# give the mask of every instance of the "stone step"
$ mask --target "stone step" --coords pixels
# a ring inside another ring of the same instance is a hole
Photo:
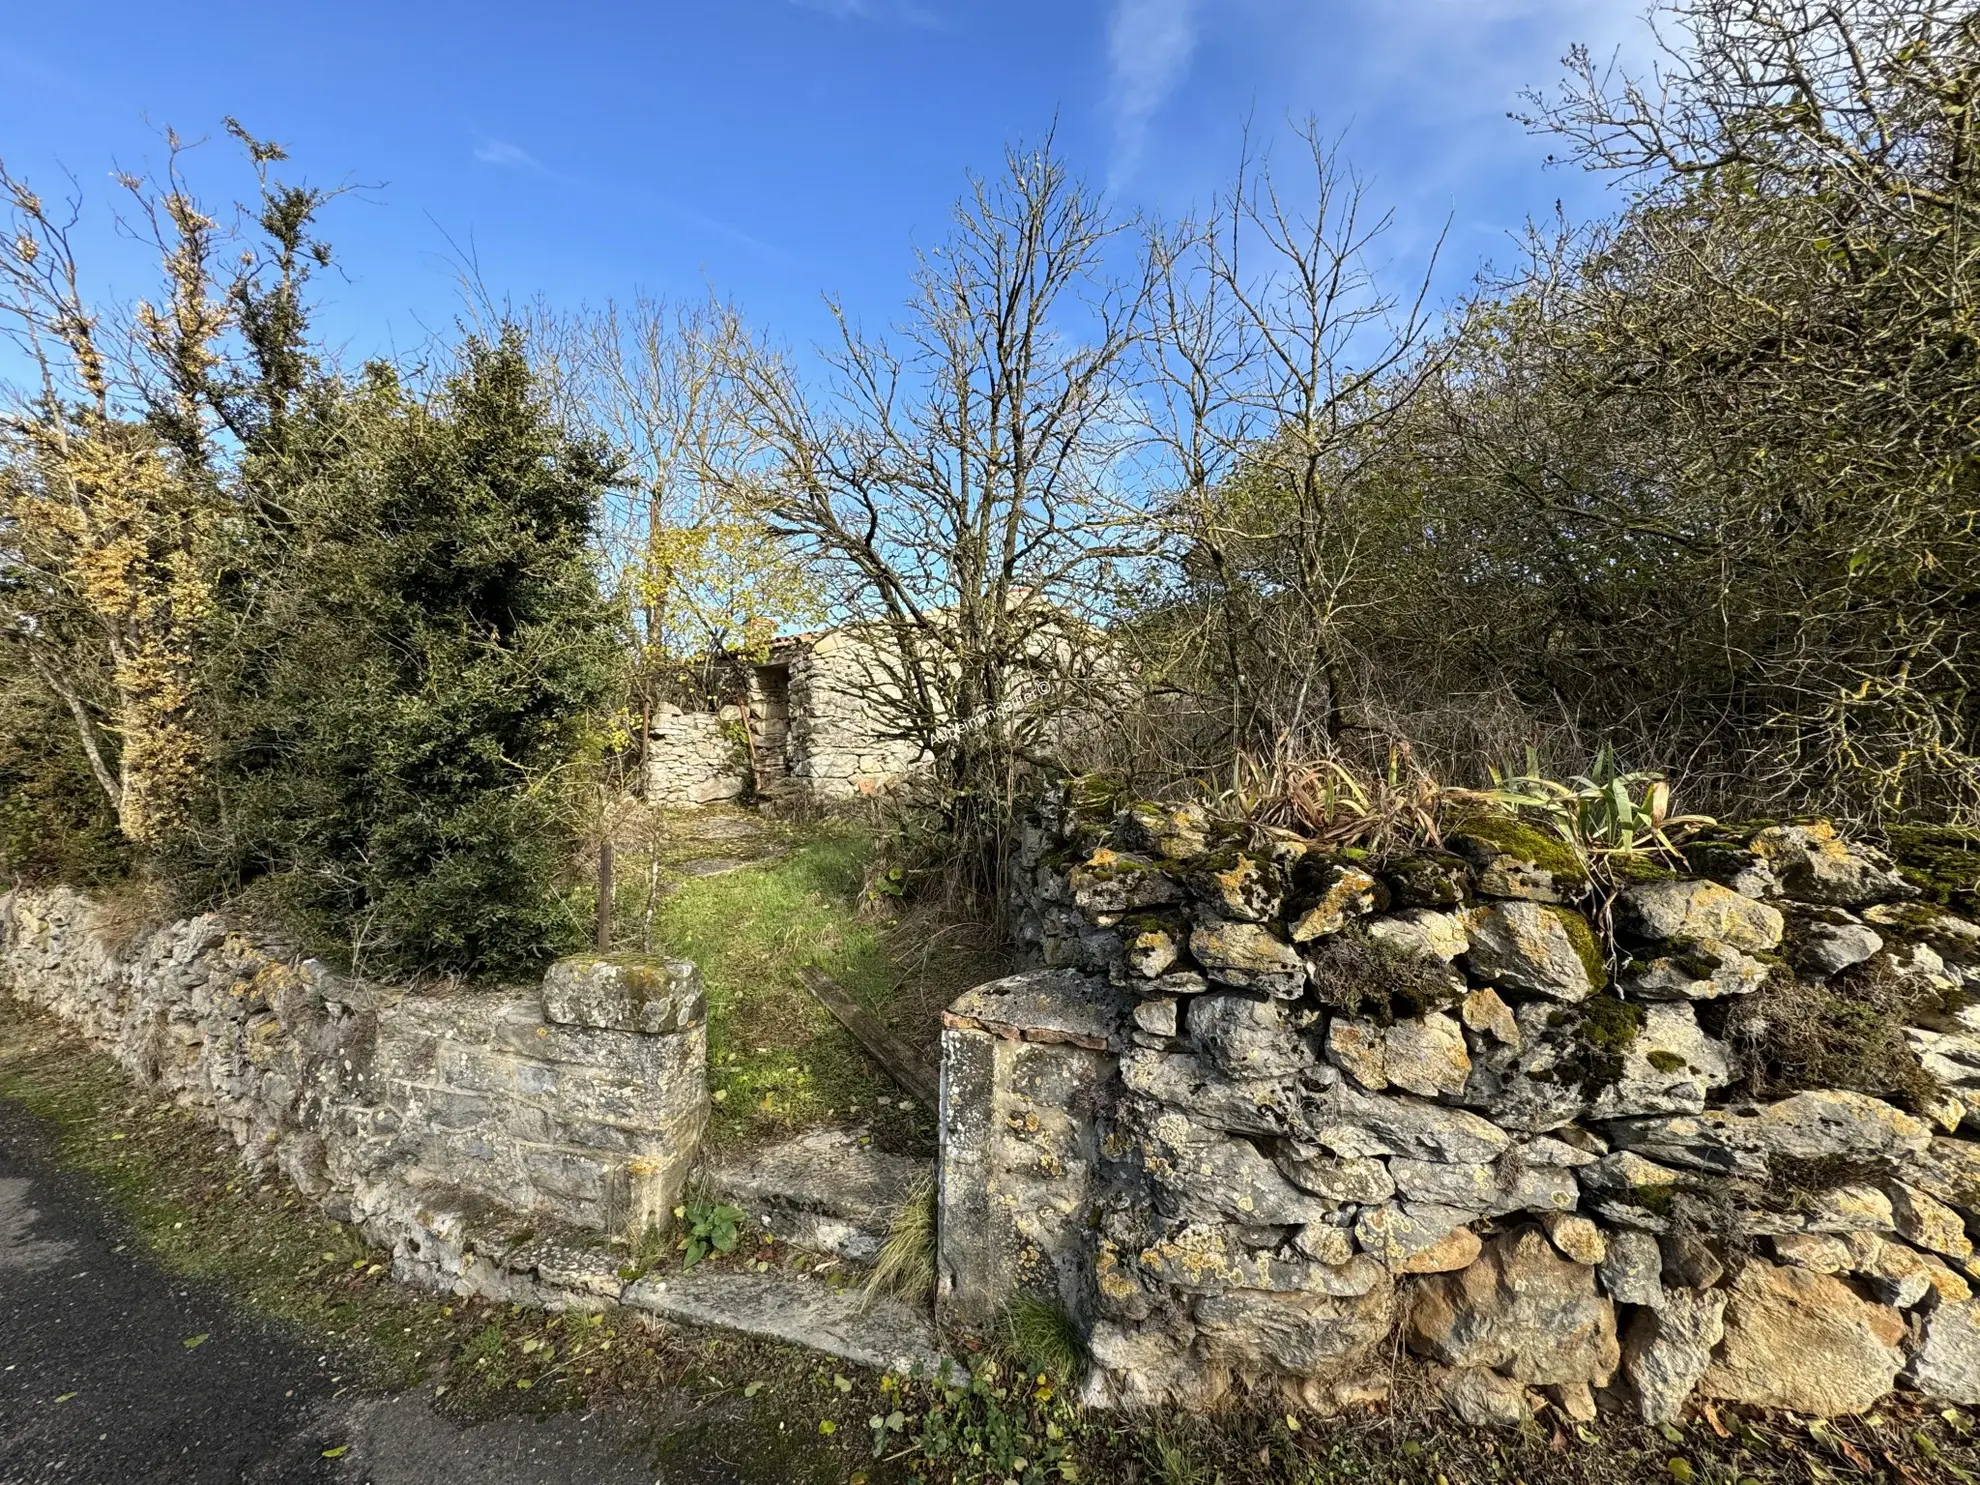
[[[933,1161],[883,1153],[861,1143],[859,1130],[816,1130],[746,1155],[712,1162],[701,1172],[700,1185],[709,1195],[743,1209],[752,1227],[802,1250],[862,1263],[872,1263],[885,1241],[894,1218],[919,1181],[933,1178]]]
[[[947,1362],[937,1346],[931,1315],[892,1296],[867,1297],[860,1289],[836,1289],[821,1281],[774,1270],[766,1273],[705,1266],[681,1272],[648,1275],[626,1287],[622,1304],[672,1322],[728,1330],[814,1349],[860,1365],[901,1374],[940,1375]]]

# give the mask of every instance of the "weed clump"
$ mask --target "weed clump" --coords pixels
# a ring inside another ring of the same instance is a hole
[[[1943,1090],[1921,1065],[1905,1035],[1905,1027],[1936,1010],[1945,997],[1923,977],[1898,975],[1889,965],[1873,960],[1822,982],[1775,975],[1762,990],[1731,1009],[1724,1034],[1737,1053],[1750,1094],[1769,1099],[1807,1088],[1830,1088],[1895,1099],[1917,1113],[1940,1102]]]
[[[1077,1325],[1062,1305],[1040,1297],[1024,1296],[1012,1302],[1005,1314],[1014,1353],[1031,1373],[1042,1374],[1063,1387],[1077,1383],[1084,1374],[1089,1361],[1085,1339]]]
[[[926,1299],[934,1287],[937,1223],[934,1180],[925,1175],[915,1180],[891,1219],[888,1234],[879,1251],[865,1291],[869,1304],[882,1294],[893,1294],[915,1303]]]
[[[1354,1015],[1370,1016],[1383,1025],[1448,1007],[1462,995],[1462,986],[1443,961],[1409,952],[1369,937],[1357,924],[1321,939],[1309,959],[1316,996],[1324,1003]]]

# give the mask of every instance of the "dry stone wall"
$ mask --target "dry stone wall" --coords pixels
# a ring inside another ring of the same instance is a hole
[[[1676,871],[1639,861],[1619,880],[1592,880],[1572,851],[1516,820],[1482,816],[1447,837],[1446,849],[1381,860],[1261,828],[1217,829],[1195,808],[1082,809],[1058,798],[1021,842],[1017,912],[1024,949],[1043,969],[973,991],[951,1009],[944,1034],[941,1302],[953,1318],[979,1320],[1022,1291],[1057,1296],[1089,1335],[1094,1401],[1204,1407],[1234,1387],[1269,1388],[1320,1411],[1382,1394],[1398,1337],[1435,1372],[1448,1405],[1474,1422],[1517,1422],[1544,1398],[1580,1417],[1602,1396],[1662,1422],[1696,1395],[1831,1415],[1865,1410],[1896,1386],[1957,1403],[1980,1403],[1980,1303],[1972,1294],[1980,1216],[1979,844],[1956,840],[1923,875],[1816,822],[1712,833]]]
[[[693,965],[574,960],[555,965],[539,989],[422,994],[350,979],[205,916],[170,924],[126,945],[94,903],[67,889],[0,897],[0,992],[45,1009],[80,1031],[142,1082],[203,1113],[235,1140],[250,1166],[280,1174],[337,1219],[356,1223],[393,1253],[397,1277],[458,1293],[543,1303],[622,1288],[597,1238],[666,1223],[697,1153],[708,1112],[704,1002]]]
[[[687,808],[735,799],[744,793],[747,784],[745,746],[739,739],[740,712],[731,707],[726,718],[716,713],[665,712],[651,718],[646,759],[646,799],[657,808]]]
[[[788,736],[790,776],[805,793],[818,802],[838,802],[876,794],[921,765],[923,754],[915,743],[890,735],[900,730],[885,664],[874,648],[875,641],[855,629],[828,632],[794,652],[790,666]]]

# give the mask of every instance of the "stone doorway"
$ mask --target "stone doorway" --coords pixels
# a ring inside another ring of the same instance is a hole
[[[749,682],[748,713],[756,793],[761,796],[771,796],[780,791],[790,777],[789,745],[790,725],[790,668],[784,664],[753,665]]]

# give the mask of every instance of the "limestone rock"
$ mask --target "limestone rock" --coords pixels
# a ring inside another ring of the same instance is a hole
[[[1962,1094],[1980,1090],[1980,1035],[1968,1032],[1945,1032],[1907,1026],[1905,1034],[1908,1043],[1926,1073],[1942,1088]]]
[[[1604,1291],[1618,1304],[1654,1306],[1663,1303],[1664,1291],[1661,1280],[1662,1252],[1656,1238],[1646,1233],[1616,1228],[1605,1235],[1606,1252],[1597,1269]]]
[[[1470,894],[1470,864],[1455,854],[1427,851],[1387,862],[1383,868],[1383,876],[1395,902],[1409,908],[1442,908],[1463,903]]]
[[[1871,958],[1884,948],[1883,938],[1865,924],[1847,921],[1833,922],[1817,920],[1808,924],[1802,932],[1795,957],[1796,968],[1817,978],[1826,978]]]
[[[1701,1114],[1619,1120],[1606,1128],[1617,1147],[1668,1165],[1765,1179],[1770,1154],[1805,1160],[1829,1157],[1898,1160],[1920,1153],[1932,1143],[1930,1126],[1866,1094],[1815,1089],[1758,1108],[1713,1110]]]
[[[1774,1256],[1782,1263],[1824,1274],[1835,1274],[1852,1270],[1850,1247],[1839,1234],[1791,1233],[1775,1235],[1770,1241]]]
[[[1195,1317],[1204,1357],[1213,1362],[1307,1378],[1345,1378],[1353,1370],[1368,1364],[1368,1353],[1389,1335],[1393,1293],[1385,1281],[1358,1297],[1275,1294],[1240,1290],[1205,1295],[1196,1302]]]
[[[1968,1140],[1940,1137],[1932,1140],[1925,1153],[1908,1162],[1904,1171],[1906,1182],[1958,1212],[1973,1231],[1980,1231],[1980,1144]]]
[[[1330,1269],[1342,1267],[1353,1262],[1355,1255],[1350,1230],[1329,1222],[1309,1222],[1298,1229],[1290,1241],[1295,1252],[1301,1257]]]
[[[1892,1183],[1887,1189],[1897,1232],[1911,1242],[1941,1256],[1963,1261],[1973,1258],[1974,1245],[1967,1236],[1959,1214],[1926,1193],[1901,1183]]]
[[[1169,971],[1180,957],[1181,945],[1179,933],[1165,926],[1143,926],[1125,931],[1123,935],[1122,959],[1129,971],[1140,979],[1156,979]]]
[[[1479,1048],[1463,1102],[1509,1128],[1537,1133],[1563,1127],[1581,1118],[1612,1119],[1659,1113],[1704,1111],[1709,1091],[1731,1080],[1725,1046],[1701,1032],[1692,1008],[1683,1002],[1624,1008],[1604,997],[1583,1002],[1581,1013],[1534,1000],[1521,1005],[1516,1018],[1520,1039],[1517,1048]],[[1609,1019],[1583,1018],[1589,1008],[1630,1016],[1634,1029],[1623,1043],[1607,1031]],[[1592,1042],[1588,1021],[1605,1028],[1605,1040]]]
[[[1577,1263],[1600,1267],[1607,1259],[1607,1244],[1600,1229],[1587,1217],[1560,1210],[1545,1212],[1540,1221],[1550,1240],[1562,1255]]]
[[[1666,1223],[1656,1212],[1667,1205],[1669,1197],[1686,1180],[1681,1173],[1625,1150],[1617,1151],[1576,1172],[1584,1191],[1584,1204],[1590,1205],[1606,1220],[1643,1231],[1662,1231]]]
[[[1176,1216],[1223,1217],[1240,1222],[1291,1225],[1325,1219],[1333,1205],[1294,1187],[1249,1140],[1202,1128],[1181,1114],[1167,1113],[1158,1117],[1146,1145],[1145,1164],[1158,1189],[1158,1204]]]
[[[1369,1091],[1379,1091],[1391,1085],[1425,1097],[1462,1092],[1472,1066],[1458,1022],[1441,1012],[1403,1019],[1386,1026],[1367,1020],[1338,1015],[1328,1024],[1327,1057]]]
[[[1659,1308],[1638,1311],[1623,1342],[1623,1369],[1636,1393],[1642,1417],[1647,1424],[1674,1422],[1709,1366],[1713,1350],[1723,1337],[1727,1293],[1719,1290],[1672,1289],[1666,1292]]]
[[[705,1004],[699,972],[692,963],[667,958],[651,964],[604,958],[580,957],[559,960],[546,971],[543,982],[544,1019],[551,1024],[597,1029],[654,1034],[686,1030],[705,1019]]]
[[[1780,943],[1786,921],[1778,910],[1708,880],[1668,880],[1640,884],[1624,891],[1615,901],[1614,916],[1618,931],[1639,942],[1660,943],[1675,940],[1716,942],[1747,953],[1770,951]]]
[[[1521,1383],[1485,1367],[1466,1367],[1452,1370],[1442,1380],[1440,1394],[1445,1406],[1467,1426],[1481,1428],[1509,1428],[1518,1426],[1531,1417],[1532,1405],[1527,1388]]]
[[[1274,1157],[1281,1173],[1302,1189],[1329,1200],[1358,1205],[1384,1202],[1397,1189],[1386,1164],[1378,1158],[1335,1156],[1313,1146],[1292,1143],[1282,1147]]]
[[[1370,922],[1365,931],[1370,939],[1404,954],[1452,962],[1467,952],[1471,944],[1465,914],[1424,909],[1414,909]]]
[[[1358,1297],[1386,1281],[1387,1271],[1369,1256],[1357,1254],[1341,1265],[1307,1259],[1294,1250],[1272,1251],[1249,1249],[1236,1241],[1227,1225],[1221,1222],[1170,1222],[1140,1240],[1131,1258],[1133,1268],[1158,1283],[1199,1294],[1235,1289]],[[1109,1256],[1109,1245],[1103,1244],[1096,1285],[1104,1301],[1120,1299],[1125,1279],[1114,1270],[1124,1255]]]
[[[1490,1121],[1474,1113],[1418,1099],[1364,1093],[1343,1083],[1311,1097],[1304,1106],[1313,1139],[1339,1154],[1367,1156],[1401,1155],[1419,1159],[1482,1163],[1497,1160],[1512,1144],[1511,1137]]]
[[[1596,1093],[1587,1116],[1599,1120],[1666,1112],[1702,1112],[1709,1092],[1731,1082],[1730,1062],[1725,1046],[1703,1033],[1689,1004],[1656,1004],[1644,1008],[1641,1027],[1635,1039],[1623,1050],[1618,1077]]]
[[[1630,998],[1638,1000],[1704,1000],[1750,994],[1764,985],[1771,970],[1765,962],[1718,940],[1700,940],[1649,958],[1632,960],[1622,976],[1622,988]]]
[[[1476,989],[1467,994],[1460,1008],[1461,1020],[1467,1029],[1518,1052],[1522,1042],[1522,1036],[1514,1012],[1490,986]]]
[[[1293,943],[1304,943],[1341,931],[1349,922],[1377,911],[1387,903],[1387,890],[1368,872],[1356,866],[1342,863],[1329,863],[1323,870],[1316,900],[1299,916],[1289,931]]]
[[[1306,985],[1305,964],[1296,951],[1261,925],[1207,917],[1197,923],[1190,935],[1190,951],[1212,980],[1239,988],[1257,989],[1282,999],[1297,999]]]
[[[1433,1248],[1455,1230],[1466,1225],[1472,1214],[1458,1209],[1431,1204],[1392,1202],[1361,1208],[1354,1229],[1357,1246],[1392,1272],[1398,1272],[1409,1259]]]
[[[1553,1135],[1539,1135],[1519,1145],[1519,1158],[1529,1166],[1546,1166],[1574,1169],[1590,1165],[1609,1151],[1607,1145],[1582,1131],[1569,1128],[1560,1132],[1584,1137],[1590,1142],[1584,1146]]]
[[[1458,1271],[1468,1267],[1477,1260],[1482,1250],[1482,1241],[1476,1232],[1467,1226],[1454,1229],[1437,1242],[1404,1258],[1395,1270],[1399,1273],[1420,1275]]]
[[[1862,1271],[1862,1278],[1872,1298],[1895,1309],[1910,1309],[1935,1292],[1933,1273],[1924,1255],[1900,1242],[1881,1243],[1874,1261]]]
[[[1277,1002],[1239,994],[1214,993],[1193,998],[1188,1005],[1186,1022],[1189,1039],[1225,1074],[1236,1079],[1269,1078],[1291,1075],[1312,1064],[1313,1056],[1286,1023],[1284,1014]]]
[[[1843,841],[1827,821],[1809,825],[1776,826],[1762,831],[1752,840],[1751,851],[1769,865],[1783,895],[1795,901],[1849,907],[1916,897],[1919,891],[1902,877],[1886,855],[1872,848]]]
[[[1179,862],[1188,862],[1207,852],[1209,824],[1207,815],[1201,806],[1191,803],[1173,806],[1136,803],[1128,806],[1117,815],[1114,824],[1114,836],[1125,849]]]
[[[1579,1001],[1594,993],[1604,977],[1597,948],[1587,922],[1569,911],[1527,901],[1495,902],[1479,909],[1471,921],[1472,942],[1463,962],[1476,978],[1560,1000]]]
[[[1433,1204],[1485,1215],[1501,1215],[1524,1210],[1560,1212],[1572,1209],[1579,1199],[1579,1187],[1571,1171],[1559,1168],[1434,1162],[1397,1157],[1389,1162],[1389,1173],[1401,1195],[1408,1201]]]
[[[1081,1392],[1082,1401],[1093,1407],[1150,1408],[1192,1401],[1199,1371],[1191,1354],[1193,1331],[1178,1337],[1166,1329],[1142,1325],[1126,1325],[1104,1318],[1094,1322],[1086,1343],[1090,1367]]]
[[[1949,962],[1969,966],[1980,962],[1980,925],[1924,905],[1883,904],[1864,909],[1863,917],[1870,923],[1886,926],[1922,941]]]
[[[1129,1093],[1185,1114],[1209,1126],[1231,1132],[1264,1135],[1290,1135],[1305,1128],[1300,1082],[1291,1077],[1237,1080],[1228,1077],[1206,1057],[1134,1047],[1125,1052],[1120,1061],[1121,1080]]]
[[[1138,999],[1131,1012],[1137,1029],[1159,1038],[1174,1038],[1179,1032],[1178,1001],[1172,996]]]
[[[1556,1407],[1572,1420],[1585,1423],[1594,1421],[1598,1415],[1598,1409],[1591,1390],[1587,1383],[1578,1382],[1566,1384],[1554,1384],[1547,1389],[1548,1394]]]
[[[1223,919],[1256,923],[1268,922],[1277,915],[1283,899],[1284,881],[1274,865],[1240,853],[1232,859],[1200,861],[1185,875],[1184,882],[1190,893]]]
[[[1666,1288],[1710,1289],[1717,1285],[1726,1272],[1725,1265],[1712,1244],[1695,1235],[1672,1233],[1660,1239],[1663,1262],[1662,1278]]]
[[[1475,820],[1449,840],[1450,849],[1471,865],[1478,892],[1487,897],[1554,903],[1587,884],[1587,870],[1564,842],[1522,822],[1497,817]]]
[[[1863,1301],[1837,1278],[1751,1259],[1742,1267],[1726,1305],[1722,1348],[1702,1379],[1701,1389],[1707,1396],[1820,1416],[1859,1413],[1871,1407],[1889,1391],[1905,1357],[1898,1348],[1904,1325],[1897,1311]]]
[[[1924,1319],[1921,1340],[1906,1369],[1906,1380],[1920,1392],[1936,1400],[1967,1406],[1980,1405],[1980,1301],[1941,1304]]]
[[[1134,910],[1179,902],[1183,895],[1182,889],[1156,862],[1144,856],[1101,848],[1068,874],[1074,905],[1090,917],[1120,915]]]
[[[1606,1384],[1620,1361],[1613,1305],[1596,1290],[1594,1269],[1559,1256],[1539,1226],[1526,1225],[1492,1240],[1476,1263],[1461,1272],[1422,1280],[1406,1325],[1411,1348],[1455,1368],[1492,1368],[1525,1384]]]

